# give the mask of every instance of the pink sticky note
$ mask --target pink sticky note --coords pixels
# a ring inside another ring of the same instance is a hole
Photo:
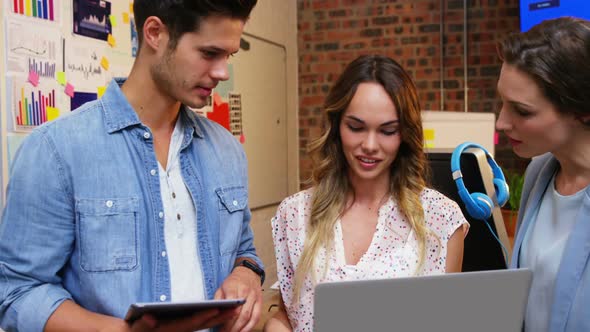
[[[239,140],[241,144],[244,144],[245,142],[245,135],[243,133],[240,135],[240,139]]]
[[[75,97],[74,96],[75,89],[73,85],[69,83],[67,83],[65,89],[65,93],[71,98]]]
[[[499,144],[499,134],[498,132],[494,132],[494,143],[495,145]]]
[[[28,80],[34,87],[37,87],[39,83],[39,77],[38,73],[34,71],[30,71],[29,73]]]

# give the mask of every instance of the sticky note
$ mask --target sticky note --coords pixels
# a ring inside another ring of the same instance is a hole
[[[133,14],[134,10],[133,12],[133,3],[131,3],[129,4],[130,12],[131,13]]]
[[[424,139],[427,140],[434,140],[435,136],[435,130],[433,129],[424,129]]]
[[[106,70],[110,69],[109,68],[109,62],[107,58],[103,56],[100,63],[101,63],[101,66]]]
[[[117,25],[117,23],[116,16],[112,15],[109,15],[109,19],[112,27],[116,27]]]
[[[39,83],[39,76],[37,72],[35,71],[30,71],[29,74],[28,78],[28,82],[29,82],[35,87],[37,87]]]
[[[219,94],[215,93],[213,95],[214,104],[217,105],[221,105],[223,102],[222,98]]]
[[[122,19],[124,23],[129,24],[130,22],[129,13],[125,12],[123,13],[122,14]]]
[[[426,142],[425,144],[425,148],[434,148],[434,143],[430,142]]]
[[[499,143],[499,134],[498,132],[494,132],[494,145],[500,144]]]
[[[245,135],[242,133],[240,136],[239,140],[241,144],[244,144],[245,142]]]
[[[59,115],[59,109],[53,107],[47,106],[46,109],[47,120],[50,121],[56,119]]]
[[[111,35],[113,34],[109,34],[108,37],[107,41],[108,43],[111,47],[115,47],[116,43],[115,38]]]
[[[67,83],[65,89],[65,93],[71,98],[75,97],[74,96],[75,89],[73,85],[69,83]]]
[[[98,98],[102,97],[104,94],[106,90],[106,87],[104,86],[99,86],[97,89],[97,94]]]
[[[59,84],[61,85],[65,85],[66,83],[66,76],[65,72],[61,71],[58,71],[56,75],[56,78]]]

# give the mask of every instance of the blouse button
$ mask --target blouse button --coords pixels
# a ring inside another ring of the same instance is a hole
[[[109,200],[107,201],[106,202],[106,206],[109,207],[109,208],[113,206],[113,201]]]
[[[166,301],[167,298],[166,295],[161,295],[160,297],[160,301]]]
[[[149,132],[145,132],[143,135],[143,136],[145,139],[149,139],[151,136]]]

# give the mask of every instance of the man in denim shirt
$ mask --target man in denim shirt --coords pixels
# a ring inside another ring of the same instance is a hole
[[[138,56],[127,80],[112,81],[102,99],[84,105],[70,115],[38,128],[24,142],[15,159],[0,229],[0,327],[10,331],[192,331],[222,324],[227,331],[250,331],[260,317],[262,301],[261,292],[262,265],[254,250],[247,197],[246,157],[238,141],[222,127],[194,114],[188,107],[203,108],[217,82],[228,79],[227,58],[238,51],[243,27],[257,0],[135,0],[134,9],[140,45]],[[172,321],[157,321],[155,317],[146,315],[131,325],[121,320],[131,303],[206,299],[210,298],[246,298],[246,303],[237,309],[228,311],[210,310]]]

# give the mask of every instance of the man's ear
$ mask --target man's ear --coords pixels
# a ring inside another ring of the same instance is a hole
[[[154,16],[149,16],[146,20],[143,26],[143,44],[154,52],[156,52],[160,49],[166,48],[168,43],[169,37],[168,30],[165,24],[158,17]]]

